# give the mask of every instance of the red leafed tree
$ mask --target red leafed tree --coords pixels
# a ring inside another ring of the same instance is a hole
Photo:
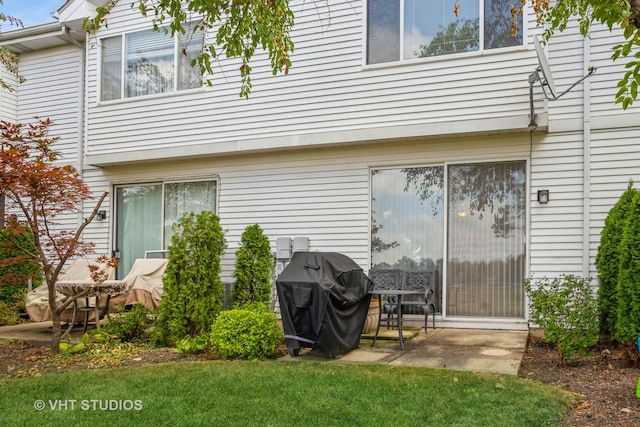
[[[102,194],[89,216],[83,219],[75,230],[70,230],[59,222],[61,216],[81,212],[84,202],[94,198],[74,167],[59,162],[61,154],[52,147],[59,138],[49,136],[50,119],[36,119],[35,123],[27,125],[0,121],[1,164],[0,175],[0,191],[6,199],[6,212],[0,212],[5,219],[5,226],[10,227],[15,235],[30,233],[34,240],[34,246],[22,249],[28,257],[41,265],[48,291],[53,323],[52,353],[58,352],[61,334],[60,313],[74,302],[72,298],[60,304],[55,297],[55,284],[67,261],[72,258],[84,256],[93,252],[94,243],[82,241],[82,232],[95,217],[108,192]],[[92,272],[92,279],[97,285],[105,280],[107,268],[95,268]],[[106,267],[113,267],[115,262],[102,256],[99,260]],[[79,293],[76,298],[83,297],[85,293]]]

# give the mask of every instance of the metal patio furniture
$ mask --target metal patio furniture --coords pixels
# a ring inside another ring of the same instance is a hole
[[[398,269],[371,269],[369,272],[369,277],[373,283],[373,291],[399,290],[401,287],[402,275],[402,271]],[[377,295],[379,302],[378,324],[376,334],[377,335],[381,324],[385,323],[388,329],[393,326],[394,327],[398,326],[397,311],[397,296],[393,295],[387,295],[380,293]],[[383,318],[383,310],[386,316]]]
[[[413,300],[409,299],[405,299],[401,302],[403,306],[419,306],[422,310],[425,317],[424,327],[426,334],[428,327],[428,315],[432,314],[433,327],[435,330],[435,315],[436,311],[435,296],[435,270],[406,270],[402,272],[402,290],[419,292],[422,298]]]

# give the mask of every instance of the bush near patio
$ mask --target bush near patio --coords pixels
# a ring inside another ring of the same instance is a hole
[[[249,303],[259,302],[270,305],[272,291],[272,279],[274,270],[273,255],[271,251],[269,239],[257,223],[246,227],[241,237],[241,246],[236,252],[234,279],[231,295],[231,307],[239,307]]]
[[[275,313],[268,310],[266,305],[262,303],[251,303],[241,307],[223,311],[219,315],[211,328],[210,347],[212,351],[217,357],[226,358],[257,359],[263,359],[273,356],[278,346],[283,343],[284,338]]]
[[[147,338],[146,333],[148,329],[152,326],[156,313],[141,303],[136,303],[127,311],[125,311],[123,305],[118,306],[117,313],[110,314],[100,329],[100,333],[108,336],[120,342],[142,342]]]
[[[618,302],[615,335],[616,339],[622,343],[628,344],[636,341],[640,335],[640,207],[640,192],[636,192],[631,202],[619,246],[620,262],[620,270],[618,274],[617,286]]]
[[[154,325],[154,338],[160,345],[174,344],[186,336],[194,337],[209,333],[214,320],[221,309],[224,292],[223,285],[219,276],[221,270],[220,259],[227,246],[223,230],[220,225],[218,216],[212,212],[204,211],[196,215],[192,212],[185,213],[174,225],[169,252],[168,262],[163,280],[164,292],[158,317]]]
[[[27,255],[35,253],[35,248],[33,242],[33,235],[26,230],[24,234],[17,234],[9,228],[2,228],[0,232],[0,325],[16,324],[19,320],[19,315],[24,309],[29,280],[30,278],[33,289],[42,283],[42,270],[36,259]]]
[[[621,271],[621,244],[624,230],[628,222],[633,199],[638,194],[638,190],[633,187],[633,181],[630,181],[627,188],[618,201],[609,212],[605,220],[596,257],[596,265],[598,272],[598,307],[601,337],[611,337],[615,334],[618,317],[618,277]]]
[[[598,343],[598,332],[597,299],[590,284],[591,278],[581,278],[574,275],[562,275],[554,279],[544,278],[536,281],[534,286],[529,279],[525,283],[525,288],[530,301],[530,317],[531,321],[543,328],[546,340],[557,345],[559,362],[564,363],[570,358],[576,355],[583,357],[589,354],[588,349]]]

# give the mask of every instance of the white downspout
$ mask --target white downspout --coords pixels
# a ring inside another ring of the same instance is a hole
[[[583,81],[583,176],[584,180],[583,187],[583,271],[583,278],[589,277],[590,273],[590,213],[591,205],[590,201],[591,181],[591,175],[590,171],[591,165],[591,128],[590,119],[591,113],[590,96],[590,78]],[[583,46],[583,70],[590,68],[590,35],[588,34],[584,37]]]
[[[63,25],[61,29],[64,37],[71,44],[77,47],[81,53],[81,62],[79,72],[79,80],[78,97],[79,101],[78,108],[77,133],[78,137],[77,144],[77,165],[76,167],[81,179],[84,179],[84,146],[85,124],[85,78],[86,56],[86,50],[84,46],[72,37],[69,33],[69,28]],[[83,221],[83,211],[81,210],[78,219],[78,225]]]

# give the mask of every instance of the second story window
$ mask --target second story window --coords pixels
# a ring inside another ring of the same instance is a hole
[[[517,35],[511,35],[512,21],[511,8],[520,4],[518,0],[367,0],[367,64],[373,64],[492,49],[523,44],[522,29],[522,15],[517,16]]]
[[[188,29],[186,33],[171,37],[162,31],[148,30],[142,31],[103,39],[101,54],[101,100],[105,101],[147,95],[164,93],[200,87],[202,83],[202,76],[199,67],[192,68],[190,64],[203,47],[203,32]]]

